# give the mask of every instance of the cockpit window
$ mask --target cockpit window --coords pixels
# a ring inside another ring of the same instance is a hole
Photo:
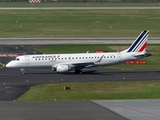
[[[17,61],[19,61],[19,58],[16,58]]]

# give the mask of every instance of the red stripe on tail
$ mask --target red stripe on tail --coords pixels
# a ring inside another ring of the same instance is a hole
[[[146,47],[147,41],[145,43],[138,52],[142,52]]]

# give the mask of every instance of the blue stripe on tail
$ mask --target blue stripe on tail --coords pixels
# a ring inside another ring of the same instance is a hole
[[[145,34],[147,31],[146,29],[145,32],[144,30],[142,34],[141,32],[141,34],[137,39],[133,45],[132,43],[132,45],[128,51],[126,52],[131,52],[135,47],[141,39]]]
[[[147,33],[140,42],[133,51],[134,53],[136,50],[143,41],[146,40],[146,36],[150,33]]]

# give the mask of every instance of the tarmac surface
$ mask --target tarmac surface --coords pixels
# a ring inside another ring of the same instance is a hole
[[[66,101],[60,102],[62,101],[58,101],[54,102],[18,102],[20,103],[12,102],[0,102],[0,119],[3,120],[128,120],[128,119],[106,108],[102,107],[99,105],[91,101]]]
[[[86,82],[93,81],[91,82],[106,81],[114,82],[119,81],[124,81],[147,80],[160,80],[160,76],[159,75],[160,71],[135,71],[113,70],[98,68],[84,69],[84,74],[80,75],[73,73],[75,72],[70,72],[65,74],[61,74],[51,71],[51,69],[44,68],[34,69],[27,69],[25,75],[21,75],[19,69],[14,69],[4,68],[1,64],[0,69],[0,110],[0,119],[9,120],[43,120],[47,118],[47,120],[95,120],[99,119],[104,120],[108,119],[109,120],[121,120],[134,119],[131,113],[123,112],[123,109],[117,111],[117,109],[113,109],[113,107],[109,107],[99,101],[64,101],[42,102],[10,102],[12,101],[16,101],[16,99],[27,91],[30,87],[38,84],[51,83],[53,84],[59,82],[59,83],[64,82]],[[25,54],[34,54],[36,45],[0,45],[0,54],[4,53]],[[0,62],[4,64],[8,63],[13,58],[9,57],[0,57]],[[136,119],[141,119],[142,117],[135,113]],[[159,113],[155,113],[155,110],[148,113],[154,114],[159,115]],[[154,120],[158,120],[160,118],[156,116]],[[122,103],[120,102],[118,103],[114,103],[118,106],[117,104]],[[128,108],[132,109],[132,105]],[[40,52],[36,51],[37,55]],[[138,111],[140,109],[134,108]],[[150,118],[155,117],[151,115]],[[153,106],[152,111],[155,107]],[[144,110],[142,108],[142,113]],[[152,104],[152,101],[149,102]],[[125,114],[129,114],[128,116]],[[128,103],[131,104],[133,103]]]
[[[160,118],[160,100],[158,99],[151,100],[147,99],[149,100],[104,100],[92,101],[115,112],[131,120],[159,120]]]

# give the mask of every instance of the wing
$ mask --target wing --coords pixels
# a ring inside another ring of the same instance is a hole
[[[79,69],[91,67],[96,66],[96,63],[102,62],[100,61],[103,59],[104,55],[102,56],[101,57],[98,61],[92,62],[79,62],[81,61],[77,62],[66,62],[57,64],[52,66],[53,68],[57,68],[58,65],[66,65],[70,67],[70,68],[74,68]]]
[[[70,65],[73,66],[75,68],[81,69],[84,68],[95,66],[95,63],[93,62],[90,62],[86,63],[74,63]]]
[[[104,56],[104,54],[98,61],[94,62],[80,63],[71,64],[76,67],[74,68],[83,69],[81,68],[86,68],[96,66],[96,63],[101,62],[101,61]]]

